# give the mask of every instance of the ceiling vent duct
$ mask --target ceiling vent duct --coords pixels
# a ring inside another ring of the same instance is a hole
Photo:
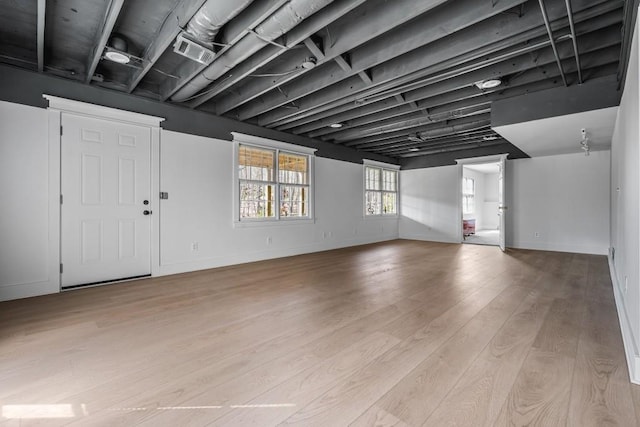
[[[291,0],[254,28],[250,34],[244,37],[218,57],[214,62],[180,89],[170,98],[174,101],[185,101],[216,80],[240,63],[267,45],[288,32],[301,22],[332,2],[334,0]],[[206,4],[213,3],[219,9],[219,3],[227,3],[227,1],[210,1]],[[236,0],[230,4],[235,4],[240,0]]]
[[[185,57],[202,64],[207,65],[211,63],[215,57],[215,53],[209,48],[188,37],[185,32],[178,35],[174,45],[174,52]]]
[[[249,5],[252,0],[208,0],[198,11],[188,23],[185,31],[178,35],[174,44],[174,52],[193,60],[202,64],[209,65],[213,60],[215,56],[213,45],[216,36],[221,28]]]

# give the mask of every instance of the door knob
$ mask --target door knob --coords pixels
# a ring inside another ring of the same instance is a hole
[[[148,210],[144,210],[143,213],[144,215],[148,215],[152,214],[152,211]]]

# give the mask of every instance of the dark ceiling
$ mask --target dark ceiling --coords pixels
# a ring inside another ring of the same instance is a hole
[[[0,62],[183,106],[234,119],[401,159],[453,151],[463,157],[466,150],[503,145],[507,142],[490,129],[491,102],[561,86],[570,86],[615,74],[622,82],[628,54],[635,2],[618,0],[252,0],[0,0],[3,12],[0,16]],[[177,37],[188,40],[180,46],[205,56],[214,52],[213,61],[206,65],[174,52]],[[129,62],[125,65],[104,58],[107,52],[126,55]],[[499,86],[482,88],[482,81],[499,80]]]

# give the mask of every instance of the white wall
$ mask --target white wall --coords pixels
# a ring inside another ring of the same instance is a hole
[[[482,205],[483,213],[483,229],[490,229],[494,230],[498,228],[499,224],[498,208],[499,204],[498,199],[499,195],[498,184],[498,173],[488,173],[484,175],[484,200]]]
[[[158,264],[151,267],[155,274],[168,274],[387,240],[398,238],[398,218],[365,219],[363,213],[363,165],[322,158],[316,158],[315,189],[315,222],[304,224],[273,224],[254,227],[234,227],[232,220],[232,171],[233,159],[231,142],[166,131],[162,131],[159,163],[153,166],[153,170],[160,170],[160,188],[169,193],[169,199],[161,201],[158,213],[160,221],[160,244],[152,250],[160,253]],[[49,128],[57,129],[60,122],[53,122],[46,109],[0,102],[0,190],[4,200],[0,205],[0,301],[59,292],[59,228],[55,225],[59,220],[59,147],[49,146]],[[196,241],[199,250],[191,250]]]
[[[507,161],[506,197],[507,213],[507,247],[596,254],[605,254],[609,245],[609,151],[598,151],[587,157],[582,154],[574,154]],[[453,242],[459,242],[458,193],[458,165],[401,171],[401,199],[402,215],[400,223],[400,238]],[[536,232],[540,232],[540,237],[535,237]]]
[[[160,209],[161,223],[160,273],[166,274],[220,266],[393,239],[398,238],[398,219],[363,219],[363,165],[316,157],[315,166],[315,223],[298,224],[292,222],[254,226],[233,226],[233,151],[231,142],[167,131],[163,131],[161,137],[161,190],[169,193],[169,200],[162,200]],[[196,241],[198,251],[191,250]]]
[[[596,254],[606,254],[609,246],[609,151],[596,151],[587,156],[581,153],[513,160],[507,163],[507,243],[509,247]]]
[[[640,358],[638,348],[640,344],[640,227],[640,153],[639,146],[640,134],[639,121],[640,113],[639,102],[640,94],[639,82],[638,23],[636,23],[624,90],[617,118],[612,142],[611,157],[611,245],[616,255],[610,254],[610,264],[619,317],[632,381],[640,384]]]
[[[459,198],[460,178],[458,165],[421,169],[405,170],[400,172],[400,186],[401,216],[399,228],[399,234],[401,238],[444,242],[460,242],[462,237],[460,211],[461,202]]]
[[[57,277],[51,277],[49,229],[49,166],[48,127],[46,110],[38,108],[4,102],[0,102],[0,192],[2,199],[0,206],[0,300],[50,293],[59,291]]]

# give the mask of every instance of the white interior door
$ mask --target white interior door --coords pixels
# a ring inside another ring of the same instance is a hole
[[[151,219],[150,159],[151,131],[148,127],[63,113],[61,119],[62,126],[61,147],[61,261],[62,265],[61,284],[63,288],[149,275],[151,271],[150,253]]]
[[[506,247],[506,214],[507,208],[505,200],[505,174],[506,158],[505,156],[501,156],[499,164],[498,183],[499,186],[498,191],[498,203],[499,225],[499,246],[502,251],[505,251]]]

